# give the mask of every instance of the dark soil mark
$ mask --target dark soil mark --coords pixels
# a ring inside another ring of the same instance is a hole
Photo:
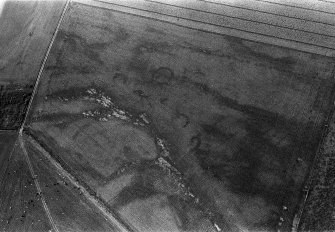
[[[294,58],[290,57],[286,57],[276,58],[271,56],[264,53],[256,52],[249,47],[245,45],[241,39],[235,39],[231,41],[232,48],[240,54],[243,54],[243,57],[249,60],[251,59],[249,58],[255,59],[262,63],[267,64],[269,67],[274,68],[280,71],[287,72],[293,72],[293,68],[296,64],[296,60]]]
[[[140,174],[136,176],[134,180],[132,185],[124,188],[118,195],[116,198],[115,205],[112,207],[116,207],[116,208],[124,206],[132,202],[137,199],[146,199],[159,193],[154,187],[154,183],[153,182],[157,179],[154,177],[157,177],[162,174],[158,167],[156,167],[152,165],[142,165],[137,168],[137,170]]]
[[[174,75],[173,71],[169,68],[165,67],[161,67],[159,68],[153,72],[152,77],[152,81],[153,83],[157,83],[159,85],[167,85],[174,79]]]
[[[165,36],[167,34],[165,32],[156,28],[149,26],[147,26],[145,30],[146,31],[148,32],[157,34]]]
[[[165,54],[174,55],[169,53],[170,48],[171,50],[171,45],[170,45],[166,42],[158,42],[142,41],[133,48],[133,54],[134,54],[131,58],[128,64],[128,68],[133,71],[141,75],[143,79],[147,79],[149,80],[151,78],[146,75],[149,70],[149,59],[147,55],[153,53]]]
[[[110,46],[110,43],[103,43],[99,42],[90,44],[83,38],[74,33],[67,32],[60,30],[57,35],[57,39],[51,52],[57,53],[54,55],[55,59],[54,64],[45,66],[45,69],[52,71],[52,75],[56,75],[73,73],[86,74],[90,73],[94,73],[98,71],[97,67],[101,66],[105,63],[101,58],[99,53],[105,49]],[[66,59],[68,53],[71,53],[71,57],[77,55],[87,61],[83,61],[78,65],[73,64],[69,65],[71,62]]]
[[[21,125],[24,119],[29,102],[33,89],[33,85],[27,85],[23,86],[16,84],[10,84],[5,86],[3,85],[0,86],[0,129],[18,129]]]
[[[142,94],[146,96],[149,107],[132,106],[131,99],[139,97],[136,93],[130,94],[128,102],[124,101],[120,104],[128,108],[143,109],[152,119],[155,130],[169,140],[172,158],[175,162],[177,169],[184,173],[188,172],[189,166],[185,164],[188,160],[178,151],[186,149],[179,147],[179,133],[186,128],[196,128],[196,133],[190,137],[188,144],[191,151],[197,158],[202,169],[229,187],[231,191],[237,195],[255,197],[260,197],[278,208],[274,213],[278,218],[282,204],[288,204],[294,209],[304,180],[296,180],[296,174],[299,165],[295,162],[300,156],[308,166],[314,157],[321,133],[321,127],[313,122],[304,123],[294,119],[290,119],[283,115],[250,105],[243,105],[202,83],[196,82],[185,76],[181,77],[175,76],[168,67],[159,67],[151,70],[151,79],[145,78],[138,81]],[[210,112],[203,112],[201,104],[208,98],[212,100],[213,108],[236,112],[236,117],[232,115],[228,117]],[[178,118],[182,116],[185,121],[182,125],[176,126],[176,120],[172,122],[160,113],[154,113],[153,107],[169,114],[169,117]],[[163,104],[169,102],[169,109],[173,110],[173,114],[158,104],[154,104],[156,99],[164,99]],[[263,223],[259,228],[268,224],[274,225],[276,219]],[[322,110],[327,111],[330,106],[326,105]],[[171,127],[182,128],[174,132]],[[194,102],[199,102],[199,105],[190,106]],[[114,93],[117,97],[119,93],[117,89]],[[293,209],[289,215],[293,218]],[[302,169],[306,175],[307,170]],[[159,92],[157,86],[161,87]],[[151,95],[146,95],[148,91]]]

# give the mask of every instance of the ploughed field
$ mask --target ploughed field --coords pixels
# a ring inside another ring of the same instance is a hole
[[[129,229],[140,231],[234,231],[243,229],[272,231],[277,229],[289,230],[300,204],[304,185],[322,135],[322,131],[332,107],[334,81],[332,77],[333,62],[330,58],[186,28],[138,16],[71,2],[61,25],[44,69],[24,133],[35,139],[44,149],[93,194],[97,196]]]

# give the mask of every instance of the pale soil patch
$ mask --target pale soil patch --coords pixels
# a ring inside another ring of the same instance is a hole
[[[179,218],[173,213],[173,211],[169,205],[166,196],[157,195],[152,197],[145,200],[137,200],[132,202],[120,209],[119,213],[131,223],[138,231],[147,232],[155,232],[159,231],[164,232],[172,232],[183,231],[179,227],[181,223]]]
[[[110,201],[114,199],[123,189],[131,184],[133,180],[134,174],[125,174],[127,175],[123,175],[111,181],[105,185],[97,188],[97,194],[101,196],[105,201]]]

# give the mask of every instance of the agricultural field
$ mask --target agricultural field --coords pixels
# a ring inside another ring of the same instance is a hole
[[[5,153],[1,152],[1,156],[6,155],[5,162],[2,163],[1,171],[0,194],[0,230],[9,232],[16,231],[27,231],[31,232],[40,231],[47,231],[52,229],[44,210],[33,179],[19,145],[15,143],[17,135],[12,140],[11,148]],[[4,138],[3,133],[0,138]]]
[[[335,115],[332,115],[325,138],[320,148],[316,164],[310,176],[310,191],[301,217],[299,229],[301,231],[330,231],[335,229],[333,204],[335,193],[333,187],[335,183],[335,174],[334,170],[335,164],[334,154],[335,144]]]
[[[0,90],[0,129],[18,129],[20,126],[26,113],[26,109],[43,60],[62,11],[66,1],[2,1],[0,9]]]
[[[0,22],[0,81],[1,85],[8,83],[18,83],[22,85],[35,83],[38,72],[49,44],[58,22],[60,16],[65,5],[65,1],[4,1],[2,12],[0,12],[1,21]]]
[[[6,167],[1,167],[5,172],[2,176],[1,183],[0,202],[1,206],[0,215],[0,227],[1,231],[53,231],[57,229],[59,231],[118,231],[113,224],[109,223],[99,210],[88,201],[77,186],[73,185],[69,179],[59,173],[42,152],[46,152],[41,147],[28,136],[24,136],[16,140],[17,135],[14,141],[18,141],[12,146],[11,151],[6,152],[8,161]],[[33,173],[30,169],[26,158],[26,154],[32,166]]]
[[[60,173],[45,155],[45,150],[29,136],[25,136],[23,137],[25,145],[24,148],[28,153],[34,172],[37,177],[42,193],[55,225],[59,231],[94,231],[98,232],[103,231],[119,231],[114,225],[107,220],[104,216],[84,195],[80,188],[72,183],[66,176],[60,174]]]
[[[72,2],[66,12],[42,74],[24,132],[35,141],[109,209],[128,229],[136,231],[214,231],[263,230],[270,231],[290,229],[303,194],[304,185],[321,139],[323,130],[332,108],[334,97],[333,60],[326,57],[187,28],[134,15]]]
[[[0,99],[1,97],[0,106],[0,129],[11,130],[16,129],[20,127],[23,119],[26,114],[27,107],[33,90],[33,85],[27,85],[23,86],[18,84],[6,84],[0,86]]]
[[[0,179],[1,177],[0,181],[3,181],[4,174],[7,167],[8,163],[10,159],[11,154],[15,144],[17,136],[18,133],[14,131],[0,131]]]

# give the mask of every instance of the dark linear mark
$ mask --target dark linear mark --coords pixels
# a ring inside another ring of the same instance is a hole
[[[210,3],[212,4],[226,6],[241,9],[257,12],[266,14],[280,16],[288,18],[297,19],[297,20],[311,22],[318,23],[326,25],[335,26],[335,24],[324,22],[308,19],[300,19],[302,18],[287,15],[270,12],[254,9],[244,7],[240,6],[228,5],[230,4],[215,2],[208,0],[198,0],[200,1]],[[322,0],[318,0],[320,1]]]
[[[318,0],[317,1],[321,2],[332,3],[330,4],[335,4],[335,2],[326,0]]]
[[[109,5],[114,5],[137,10],[144,11],[157,14],[184,20],[193,21],[199,23],[231,29],[248,33],[268,37],[294,42],[311,46],[328,49],[333,50],[334,50],[334,48],[326,46],[305,42],[300,41],[291,39],[288,39],[280,37],[254,32],[249,31],[221,25],[202,22],[202,21],[179,17],[167,14],[160,13],[154,12],[148,10],[144,10],[133,7],[129,7],[114,3],[111,3],[99,0],[94,0],[92,1],[98,2]],[[200,31],[207,32],[214,34],[228,36],[233,37],[237,37],[221,33],[210,31],[204,29],[200,29],[182,25],[164,20],[136,14],[113,9],[99,6],[94,6],[83,3],[79,3],[77,4],[87,5],[87,6],[99,8],[112,11],[130,15],[144,18],[161,22],[167,23],[178,26],[186,28]],[[254,40],[248,39],[243,38],[243,39],[248,41],[255,42]],[[289,48],[294,50],[301,51],[301,50],[291,48]],[[264,42],[259,42],[263,44],[269,44]],[[316,53],[310,52],[307,53],[315,54]],[[280,47],[286,48],[287,50],[287,47],[279,46]]]
[[[209,14],[221,16],[229,18],[237,19],[249,22],[257,23],[267,25],[273,26],[286,29],[291,29],[295,31],[299,31],[312,34],[335,38],[335,36],[331,35],[324,34],[316,32],[309,31],[292,27],[283,26],[270,23],[263,22],[255,20],[247,19],[235,16],[231,16],[223,14],[207,11],[203,10],[195,9],[187,7],[170,4],[156,1],[152,0],[145,0],[145,1],[159,4],[164,5],[170,6],[178,8],[190,10],[205,13],[209,13]]]
[[[333,13],[321,10],[316,10],[305,7],[297,6],[293,6],[288,4],[273,2],[265,0],[252,0],[254,1],[263,2],[276,5],[285,6],[293,8],[301,9],[306,10],[317,12],[328,14],[335,15],[335,13]]]

